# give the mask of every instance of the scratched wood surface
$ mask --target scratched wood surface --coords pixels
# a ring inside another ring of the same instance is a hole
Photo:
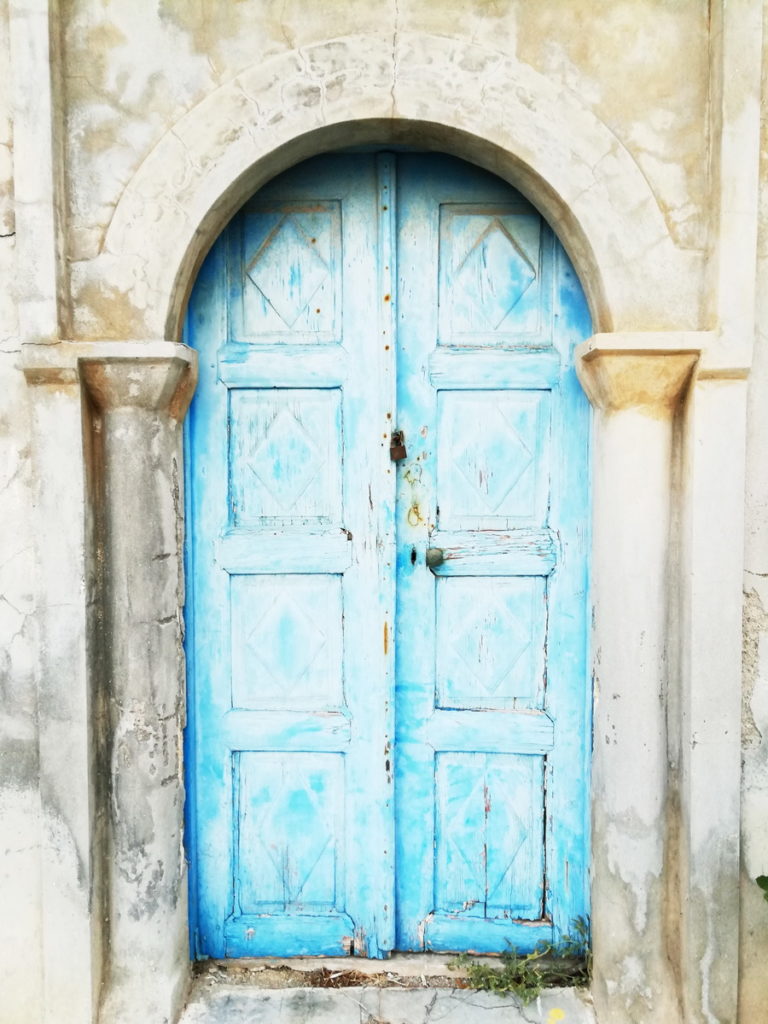
[[[567,259],[540,217],[516,192],[498,180],[451,159],[409,155],[398,162],[398,425],[405,433],[409,458],[398,467],[398,572],[396,761],[397,825],[397,945],[403,949],[500,951],[509,941],[527,949],[588,909],[586,788],[590,730],[586,660],[586,558],[588,534],[588,408],[572,369],[572,346],[590,331],[585,303]],[[444,561],[431,572],[424,565],[428,548],[443,548]]]
[[[216,956],[354,954],[380,957],[392,949],[501,950],[511,940],[528,948],[588,909],[587,778],[590,719],[585,657],[588,520],[587,404],[574,378],[571,348],[590,331],[583,296],[568,259],[534,209],[499,179],[447,157],[357,153],[319,158],[280,177],[246,205],[217,243],[200,273],[190,305],[186,339],[201,351],[200,383],[189,421],[187,443],[189,723],[187,732],[188,812],[194,953]],[[389,460],[390,433],[403,430],[408,457],[396,464]],[[428,548],[442,550],[442,562],[426,567]]]
[[[394,628],[394,480],[387,447],[394,399],[394,347],[387,342],[392,316],[377,261],[392,216],[382,217],[380,192],[390,190],[391,160],[370,156],[353,162],[330,157],[284,176],[249,203],[222,237],[201,273],[189,317],[188,338],[201,352],[201,380],[190,422],[189,448],[192,690],[194,698],[188,745],[192,769],[197,952],[220,956],[357,953],[377,957],[393,947],[394,826],[391,773],[384,754],[393,730],[393,648],[382,637]]]

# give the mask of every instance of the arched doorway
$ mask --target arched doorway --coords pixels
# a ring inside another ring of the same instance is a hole
[[[588,909],[588,756],[591,745],[586,636],[588,521],[588,404],[573,373],[572,348],[590,333],[589,313],[572,267],[544,220],[509,184],[445,155],[368,152],[315,158],[278,177],[246,204],[213,247],[190,300],[186,340],[200,352],[200,382],[189,422],[188,473],[190,721],[188,755],[195,951],[214,956],[329,954],[386,955],[392,948],[495,951],[547,939]]]

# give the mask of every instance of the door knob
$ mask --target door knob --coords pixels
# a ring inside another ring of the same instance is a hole
[[[440,566],[444,561],[444,552],[443,548],[431,547],[426,550],[426,566],[431,569]]]

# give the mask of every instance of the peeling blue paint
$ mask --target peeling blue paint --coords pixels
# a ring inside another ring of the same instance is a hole
[[[190,720],[188,751],[197,954],[216,955],[386,954],[391,948],[504,950],[508,940],[527,948],[588,911],[587,793],[590,722],[586,651],[588,507],[588,405],[575,379],[571,350],[590,330],[584,297],[566,256],[537,212],[506,183],[445,156],[367,155],[319,158],[280,177],[246,205],[215,246],[200,275],[190,306],[187,338],[204,356],[189,428]],[[390,461],[390,438],[401,429],[408,457]]]

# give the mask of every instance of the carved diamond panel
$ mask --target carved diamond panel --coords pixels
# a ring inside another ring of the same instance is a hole
[[[530,449],[511,424],[506,420],[498,407],[492,407],[487,410],[486,422],[504,444],[503,456],[496,464],[490,459],[485,437],[467,438],[454,457],[454,465],[476,497],[481,501],[487,511],[497,512],[503,501],[519,481],[524,472],[530,467],[534,457]]]
[[[506,918],[536,920],[542,915],[544,876],[543,832],[544,812],[544,762],[541,756],[485,753],[441,753],[436,756],[437,839],[435,852],[436,906],[438,910],[489,919]]]
[[[297,319],[319,287],[328,278],[329,268],[318,254],[313,238],[305,233],[293,217],[285,216],[255,255],[247,267],[247,275],[288,327],[292,327]]]
[[[231,516],[236,525],[268,525],[273,521],[329,524],[341,518],[341,421],[340,390],[265,390],[233,390],[230,399],[230,438]]]
[[[243,281],[241,323],[233,323],[235,340],[304,343],[338,341],[341,286],[341,224],[339,204],[334,202],[306,204],[287,202],[253,205],[242,219],[241,250],[233,257],[242,269],[232,282],[233,289],[231,300],[237,307],[238,291],[236,285]]]
[[[232,704],[234,708],[328,710],[340,706],[342,699],[342,600],[341,577],[333,575],[279,575],[275,576],[232,576],[231,581],[232,682]]]
[[[514,207],[449,205],[441,206],[440,249],[440,341],[444,344],[473,345],[514,343],[514,337],[528,335],[538,330],[541,319],[539,305],[545,298],[540,287],[539,274],[541,239],[541,221],[537,214],[514,212]]]
[[[323,466],[319,464],[317,447],[296,414],[282,408],[267,427],[263,441],[249,452],[245,460],[245,465],[256,477],[281,509],[289,513]]]
[[[549,391],[440,392],[438,398],[439,430],[438,455],[438,503],[441,526],[497,528],[507,525],[544,525],[547,507],[549,462]]]
[[[494,218],[477,239],[462,262],[455,270],[456,286],[465,292],[472,304],[478,318],[489,330],[496,330],[537,277],[534,267],[498,218]]]
[[[238,894],[241,912],[245,914],[283,911],[330,910],[336,908],[337,894],[343,892],[341,853],[343,832],[344,776],[343,755],[335,753],[243,752],[236,756],[237,793],[235,806]]]
[[[437,580],[437,655],[436,670],[438,706],[444,708],[499,709],[540,706],[544,691],[546,612],[546,585],[543,577],[444,577]]]

